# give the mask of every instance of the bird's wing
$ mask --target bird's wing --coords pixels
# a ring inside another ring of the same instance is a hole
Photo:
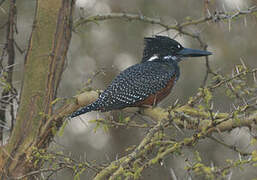
[[[165,88],[170,79],[176,75],[176,70],[174,67],[161,64],[157,62],[153,62],[149,63],[137,64],[130,67],[119,74],[111,83],[107,88],[100,96],[97,103],[101,103],[102,111],[107,111],[113,109],[118,109],[126,107],[131,106],[136,103],[145,99],[152,94],[154,94],[161,89]]]

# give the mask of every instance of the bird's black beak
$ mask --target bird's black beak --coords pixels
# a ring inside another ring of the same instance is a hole
[[[192,49],[188,48],[184,48],[177,53],[177,54],[181,56],[182,57],[194,57],[207,56],[212,55],[212,53],[208,51],[200,50]]]

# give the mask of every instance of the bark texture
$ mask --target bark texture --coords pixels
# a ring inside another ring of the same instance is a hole
[[[72,27],[72,12],[74,4],[74,0],[37,0],[35,10],[35,16],[29,43],[24,63],[25,69],[22,89],[21,93],[20,104],[16,119],[16,123],[11,136],[9,142],[6,146],[1,148],[0,155],[0,159],[1,179],[6,179],[16,177],[23,175],[27,172],[38,168],[40,164],[34,165],[30,155],[34,148],[44,148],[48,147],[51,138],[53,134],[48,132],[43,141],[40,137],[43,133],[41,128],[52,114],[53,107],[52,102],[55,98],[64,68],[68,48],[70,43]]]

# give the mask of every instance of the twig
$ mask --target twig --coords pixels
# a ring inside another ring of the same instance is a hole
[[[57,172],[65,168],[67,168],[65,165],[57,168],[47,168],[41,169],[27,173],[27,174],[21,176],[9,178],[15,180],[20,180],[25,178],[28,177],[40,174],[46,172]]]
[[[238,153],[239,153],[244,156],[251,155],[251,153],[243,152],[237,149],[237,147],[230,145],[227,144],[219,140],[213,136],[209,136],[207,137],[218,143]]]
[[[199,36],[188,32],[183,30],[185,27],[193,25],[198,25],[209,21],[213,21],[215,22],[228,19],[233,19],[240,16],[252,14],[257,11],[256,5],[252,7],[248,8],[247,10],[239,11],[236,12],[232,14],[231,13],[223,12],[219,12],[212,15],[194,20],[187,21],[180,24],[178,23],[174,25],[169,25],[161,21],[161,19],[152,18],[145,16],[141,14],[118,13],[113,13],[101,15],[90,16],[85,18],[81,17],[74,23],[74,29],[77,29],[79,26],[84,25],[91,22],[95,23],[95,22],[113,19],[126,20],[130,21],[134,20],[138,20],[146,23],[158,25],[162,27],[167,30],[175,30],[182,34],[187,35],[194,38],[199,38]]]
[[[158,121],[160,122],[155,126],[149,130],[149,131],[145,137],[133,152],[126,156],[116,161],[116,163],[115,163],[117,168],[113,168],[112,165],[108,166],[95,177],[94,180],[100,180],[106,177],[111,173],[114,171],[116,172],[108,179],[112,180],[116,179],[116,177],[120,175],[120,174],[123,170],[123,168],[129,164],[131,160],[134,160],[140,153],[140,151],[144,149],[146,145],[150,142],[152,138],[155,134],[157,132],[162,128],[163,123],[162,121]],[[119,164],[118,166],[116,165]]]

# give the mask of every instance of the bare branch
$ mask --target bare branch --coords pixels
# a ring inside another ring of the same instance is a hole
[[[184,22],[180,24],[179,23],[174,25],[169,25],[163,22],[159,19],[153,18],[148,17],[141,14],[118,13],[113,13],[109,14],[101,15],[90,16],[85,18],[82,17],[75,22],[73,27],[76,29],[80,26],[91,22],[95,23],[95,22],[113,19],[126,20],[130,21],[135,20],[141,21],[146,23],[158,25],[162,27],[167,30],[175,30],[182,34],[187,35],[194,38],[199,38],[197,35],[184,31],[183,28],[193,25],[197,25],[208,22],[209,21],[213,21],[215,22],[228,19],[233,19],[240,16],[245,15],[250,15],[256,12],[257,10],[256,6],[254,6],[249,8],[246,10],[240,11],[234,12],[236,13],[222,12],[217,12],[214,14],[210,16]]]

